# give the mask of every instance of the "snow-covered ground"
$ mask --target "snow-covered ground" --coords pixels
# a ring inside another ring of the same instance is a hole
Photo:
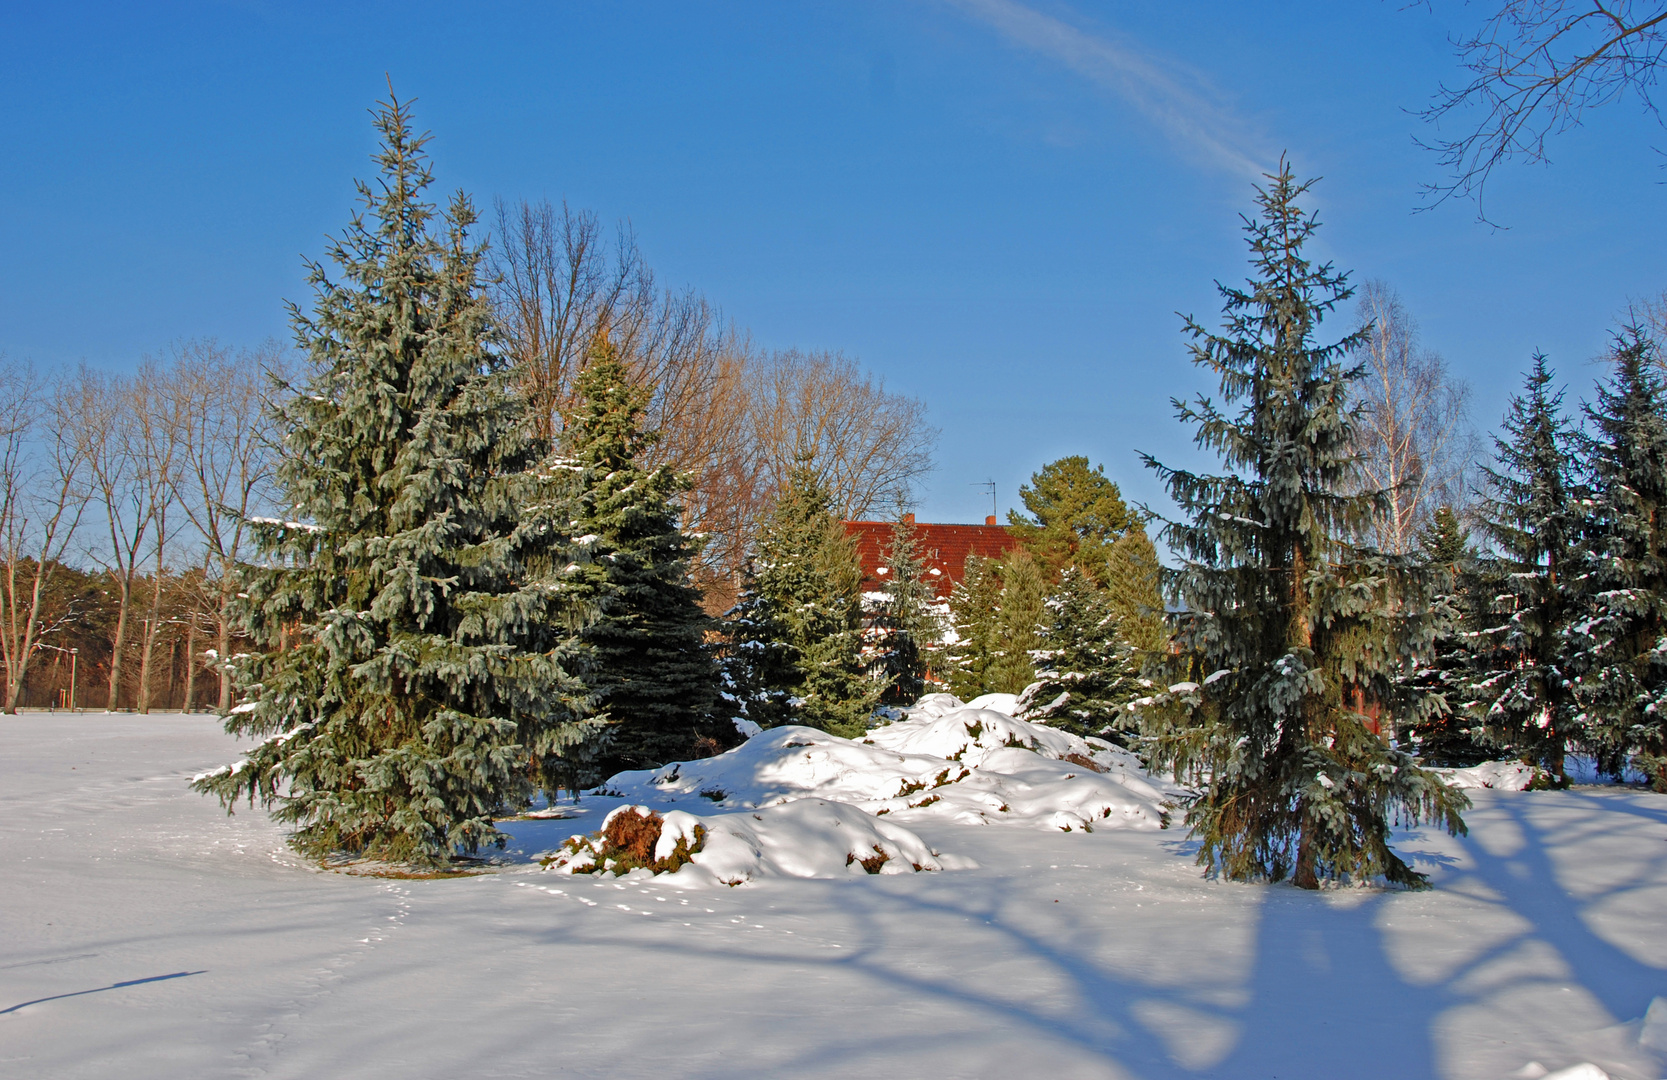
[[[490,875],[435,880],[370,878],[311,869],[284,848],[281,833],[258,809],[229,819],[185,781],[234,757],[235,746],[209,717],[25,715],[0,721],[0,1077],[1020,1077],[1528,1077],[1590,1061],[1617,1078],[1664,1076],[1667,1000],[1642,1022],[1667,979],[1667,798],[1635,790],[1580,788],[1566,792],[1474,791],[1469,839],[1416,830],[1397,841],[1438,884],[1420,895],[1353,889],[1322,893],[1201,881],[1182,830],[1133,827],[1082,830],[968,824],[949,814],[888,815],[963,869],[889,875],[761,879],[739,888],[553,875],[529,860],[627,800],[587,799],[567,818],[510,822],[514,862]]]

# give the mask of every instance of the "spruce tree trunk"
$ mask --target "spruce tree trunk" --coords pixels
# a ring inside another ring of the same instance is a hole
[[[219,683],[218,708],[221,713],[228,713],[231,707],[231,681],[227,674],[225,666],[230,645],[230,632],[229,621],[223,605],[218,620],[217,656],[218,660],[217,678]]]
[[[1287,633],[1287,648],[1313,650],[1313,630],[1308,615],[1308,599],[1305,583],[1308,559],[1300,543],[1294,546],[1289,576],[1289,592],[1291,612]],[[1313,840],[1314,825],[1305,800],[1299,800],[1298,838],[1293,883],[1296,887],[1311,890],[1319,888]],[[1303,727],[1308,729],[1306,738],[1311,741],[1318,736],[1314,702],[1303,703]]]

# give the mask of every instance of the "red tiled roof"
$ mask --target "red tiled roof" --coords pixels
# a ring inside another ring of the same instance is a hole
[[[972,555],[995,559],[1019,544],[1004,527],[997,525],[968,525],[915,523],[916,546],[921,553],[927,577],[934,582],[939,599],[947,599],[955,582],[961,580],[967,558]],[[891,522],[847,521],[842,523],[848,534],[854,537],[864,576],[862,588],[865,592],[880,589],[885,577],[878,572],[885,565],[884,553],[889,549],[893,527]]]

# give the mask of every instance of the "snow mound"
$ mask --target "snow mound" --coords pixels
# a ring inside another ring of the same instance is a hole
[[[844,739],[811,728],[792,726],[770,729],[717,757],[614,775],[602,791],[657,810],[679,810],[700,816],[718,810],[758,810],[810,799],[846,804],[872,815],[906,823],[940,820],[1072,831],[1108,826],[1156,829],[1168,826],[1168,806],[1181,792],[1143,772],[1136,756],[1097,739],[1092,742],[992,710],[963,707],[945,712],[918,706],[906,720],[872,730],[860,741]]]
[[[966,703],[966,708],[991,710],[1003,713],[1009,716],[1016,715],[1018,709],[1019,695],[1004,693],[992,693],[979,696]]]
[[[547,863],[551,871],[570,874],[623,871],[627,865],[601,840],[619,815],[635,815],[644,822],[658,822],[652,864],[631,867],[631,872],[663,873],[662,880],[691,886],[719,883],[732,886],[769,877],[824,878],[858,874],[891,874],[941,870],[946,866],[915,833],[846,804],[820,799],[803,799],[747,812],[701,816],[674,810],[661,817],[642,805],[621,807],[610,813],[601,833],[593,837],[575,836]],[[952,860],[951,865],[966,866],[966,860]]]
[[[1066,732],[1016,719],[1010,714],[969,704],[961,709],[935,716],[906,721],[870,731],[863,741],[904,754],[923,755],[978,766],[989,753],[1005,748],[1021,747],[1051,758],[1062,759],[1073,753],[1087,758],[1093,752],[1085,741]]]
[[[934,693],[918,699],[915,704],[909,707],[906,711],[911,718],[933,718],[964,707],[964,703],[952,694],[946,693]]]
[[[1449,787],[1464,789],[1491,789],[1509,791],[1527,791],[1542,775],[1542,769],[1519,761],[1500,760],[1487,762],[1467,768],[1438,768],[1431,770],[1440,776]]]
[[[1590,1063],[1582,1063],[1553,1073],[1544,1074],[1544,1080],[1611,1080],[1609,1074],[1599,1067]]]

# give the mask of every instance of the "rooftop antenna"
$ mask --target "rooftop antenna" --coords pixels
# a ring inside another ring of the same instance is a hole
[[[969,485],[987,488],[992,500],[992,517],[999,517],[999,511],[997,505],[996,494],[997,490],[995,481],[993,479],[982,482],[975,482]]]

